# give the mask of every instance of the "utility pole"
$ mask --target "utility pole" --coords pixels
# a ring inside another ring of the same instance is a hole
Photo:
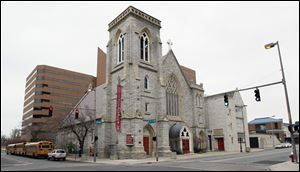
[[[292,126],[292,121],[291,112],[290,108],[288,95],[286,83],[284,72],[284,70],[282,62],[280,50],[279,43],[278,41],[275,43],[270,43],[266,45],[265,46],[266,49],[269,49],[275,46],[276,45],[277,45],[279,57],[281,69],[283,80],[282,78],[282,82],[284,86],[286,101],[288,114],[289,120],[289,125]],[[291,138],[293,149],[293,153],[295,157],[296,162],[298,162],[297,154],[295,144],[294,133],[292,129],[291,132]]]
[[[244,107],[248,106],[246,105],[243,105],[239,106],[235,106],[241,109],[242,116],[243,122],[243,131],[244,135],[243,133],[244,137],[245,141],[244,140],[245,146],[245,152],[247,152],[247,148],[246,139],[247,141],[246,136],[245,121],[244,114],[243,113]]]

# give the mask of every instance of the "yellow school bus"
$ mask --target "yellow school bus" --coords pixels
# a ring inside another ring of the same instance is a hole
[[[22,143],[16,143],[15,146],[15,154],[18,155],[25,155],[25,144],[27,143],[24,142]]]
[[[15,144],[9,144],[8,146],[7,144],[6,150],[6,154],[15,154]]]
[[[53,143],[49,141],[38,141],[40,142],[36,142],[26,143],[25,146],[26,151],[25,155],[27,156],[36,157],[46,157],[48,156],[48,152],[51,152],[53,149]]]

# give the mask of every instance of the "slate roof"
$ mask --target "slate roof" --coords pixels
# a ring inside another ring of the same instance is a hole
[[[262,118],[256,118],[248,123],[251,124],[259,124],[266,123],[279,122],[283,122],[282,119],[276,119],[269,117],[266,117]]]

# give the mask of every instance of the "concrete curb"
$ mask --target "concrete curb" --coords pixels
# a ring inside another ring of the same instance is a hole
[[[286,161],[286,162],[275,164],[268,167],[269,170],[272,171],[299,171],[299,163],[294,163],[290,161]]]
[[[69,161],[78,162],[94,163],[113,164],[117,165],[124,164],[128,164],[132,165],[137,164],[153,164],[161,162],[170,162],[178,160],[185,160],[199,158],[210,157],[220,155],[227,155],[238,154],[241,152],[207,152],[209,153],[199,154],[194,153],[182,155],[177,155],[176,158],[166,157],[160,157],[158,161],[157,162],[155,157],[143,159],[125,159],[119,160],[101,159],[97,159],[96,162],[93,162],[93,160],[90,156],[87,160],[80,160],[78,157],[78,160],[76,160],[72,157],[67,157],[68,162]]]

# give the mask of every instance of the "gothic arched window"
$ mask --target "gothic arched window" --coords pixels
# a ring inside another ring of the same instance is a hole
[[[140,58],[145,61],[149,62],[149,39],[146,33],[143,33],[140,38]]]
[[[118,50],[117,63],[120,63],[124,61],[124,36],[125,35],[121,34],[118,40]]]
[[[147,76],[145,76],[144,81],[144,89],[149,89],[149,77]]]
[[[174,76],[172,75],[167,83],[166,88],[166,105],[167,115],[178,116],[179,114],[179,104],[177,84]]]

